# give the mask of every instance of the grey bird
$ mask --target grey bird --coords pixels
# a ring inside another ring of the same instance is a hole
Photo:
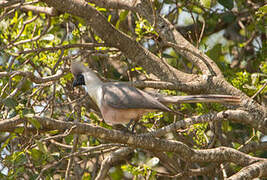
[[[148,112],[161,111],[168,112],[172,112],[176,113],[171,109],[164,105],[170,103],[201,102],[227,102],[235,104],[239,102],[239,98],[233,96],[223,95],[204,95],[182,96],[170,96],[164,97],[162,96],[156,97],[146,92],[131,86],[122,83],[106,82],[102,82],[93,71],[79,62],[72,62],[71,67],[71,71],[74,76],[73,87],[84,85],[87,92],[91,98],[98,107],[100,111],[105,122],[110,125],[122,124],[126,124],[139,119],[143,115]]]

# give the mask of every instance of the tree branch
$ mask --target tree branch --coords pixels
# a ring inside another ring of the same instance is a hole
[[[172,152],[178,153],[181,158],[186,161],[201,162],[231,162],[235,163],[239,165],[246,166],[258,161],[264,160],[265,159],[253,157],[249,155],[243,153],[231,148],[225,147],[213,148],[215,149],[198,150],[192,149],[183,143],[178,141],[172,141],[158,138],[142,134],[139,135],[131,134],[115,130],[110,130],[100,127],[93,126],[89,124],[68,122],[53,119],[45,117],[35,116],[30,116],[30,114],[27,118],[23,118],[17,117],[12,120],[17,123],[30,118],[36,119],[40,123],[42,128],[51,129],[51,130],[56,129],[62,131],[69,129],[75,125],[77,127],[71,132],[79,134],[85,134],[111,142],[118,143],[127,144],[131,147],[137,148],[141,148],[154,151],[156,148],[157,151]],[[0,127],[1,131],[5,131],[6,129]]]
[[[261,126],[260,122],[256,122],[248,112],[240,110],[225,110],[227,111],[221,111],[223,112],[205,114],[205,115],[196,116],[184,119],[177,122],[156,130],[157,131],[151,132],[150,131],[150,135],[158,137],[162,136],[170,132],[176,131],[177,130],[181,128],[189,127],[189,126],[194,124],[208,122],[221,120],[225,119],[230,120],[235,122],[244,123],[256,128],[266,134],[267,130],[267,126]]]
[[[117,48],[123,52],[125,56],[126,56],[133,61],[142,66],[145,67],[148,72],[153,74],[163,80],[169,80],[174,82],[178,85],[188,90],[190,89],[192,90],[197,88],[202,85],[200,84],[205,79],[201,79],[198,75],[193,75],[184,73],[176,69],[171,66],[164,60],[158,57],[143,47],[139,44],[133,39],[125,34],[117,30],[114,26],[110,24],[104,16],[95,9],[82,0],[67,0],[63,1],[53,0],[42,0],[49,5],[56,8],[60,11],[67,12],[80,17],[84,18],[89,25],[90,25],[97,35],[99,35],[105,42],[108,46],[112,46]],[[112,36],[109,35],[112,34]]]
[[[228,178],[226,179],[229,180],[237,180],[252,179],[262,177],[267,177],[267,170],[266,172],[267,166],[267,160],[262,161],[258,162],[257,162],[250,165],[241,169],[239,172]]]
[[[108,176],[107,175],[108,172],[111,167],[112,166],[117,163],[121,161],[126,160],[129,155],[133,152],[133,149],[128,147],[124,147],[124,148],[119,149],[113,152],[107,157],[102,161],[101,166],[101,167],[97,176],[95,179],[96,180],[101,180]]]
[[[45,83],[47,82],[54,81],[58,80],[66,74],[63,72],[68,70],[63,70],[61,69],[57,71],[56,74],[50,76],[44,77],[38,77],[36,76],[31,72],[16,71],[10,72],[0,72],[0,77],[8,77],[17,75],[29,78],[31,81],[37,84]]]

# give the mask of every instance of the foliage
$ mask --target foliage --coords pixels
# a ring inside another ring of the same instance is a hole
[[[0,118],[4,120],[18,116],[22,117],[29,117],[33,114],[68,121],[73,121],[78,118],[81,122],[101,126],[108,129],[113,129],[103,122],[100,115],[86,96],[79,102],[74,101],[84,96],[85,91],[81,89],[72,90],[72,76],[69,70],[70,60],[84,60],[101,75],[106,78],[120,80],[150,80],[154,78],[142,67],[135,64],[117,49],[110,47],[91,28],[84,19],[62,11],[56,16],[51,16],[44,13],[38,13],[20,8],[19,4],[15,6],[9,6],[0,9],[0,72],[7,72],[8,76],[1,76],[0,83]],[[266,42],[265,26],[267,7],[256,0],[253,7],[245,1],[221,0],[216,1],[206,0],[194,1],[156,0],[151,2],[154,10],[176,25],[185,38],[204,52],[220,67],[227,81],[247,95],[252,96],[260,90],[267,81]],[[68,157],[76,140],[74,135],[67,132],[49,131],[43,132],[41,124],[35,118],[30,118],[29,122],[11,132],[0,132],[0,172],[0,179],[18,179],[22,177],[35,180],[40,174],[43,179],[64,179]],[[87,4],[101,12],[116,29],[124,32],[157,56],[164,58],[174,67],[188,73],[199,73],[198,69],[189,61],[183,57],[172,48],[162,47],[160,38],[154,24],[127,9],[119,10],[109,8],[99,7],[91,2]],[[224,122],[220,125],[206,123],[193,125],[187,129],[175,132],[171,137],[176,141],[183,137],[184,143],[196,149],[200,149],[208,147],[212,137],[211,133],[213,126],[220,129],[228,141],[226,145],[237,149],[248,141],[260,142],[263,135],[251,127],[236,123]],[[123,179],[127,173],[130,178],[138,179],[143,178],[156,179],[158,170],[166,170],[163,164],[148,165],[150,152],[146,152],[145,158],[138,163],[132,158],[109,173],[112,179]],[[82,179],[95,179],[95,172],[108,152],[113,151],[115,147],[91,151],[77,156],[77,162],[73,172],[81,175]],[[166,113],[153,112],[143,116],[139,126],[148,131],[158,129],[182,118]],[[226,107],[215,103],[205,104],[190,104],[170,105],[171,108],[182,113],[188,117],[226,110]],[[79,151],[84,147],[95,147],[108,143],[96,138],[79,135],[77,144]],[[64,74],[54,81],[36,82],[32,76],[43,78],[57,75],[61,70]],[[264,88],[255,99],[259,103],[266,101],[267,88]],[[161,91],[168,95],[185,95],[185,93],[174,90]],[[33,4],[28,0],[24,2],[34,6],[47,7],[46,3],[38,2]],[[96,43],[96,46],[79,46],[67,47],[73,44],[80,44],[85,43]],[[193,24],[179,24],[179,20],[185,18],[191,21],[193,16]],[[257,151],[250,154],[267,158],[263,151]],[[218,137],[214,146],[219,146],[223,144]],[[135,149],[135,156],[143,153],[141,149]],[[22,76],[19,72],[29,72],[32,74]],[[235,172],[241,168],[234,166],[231,172]],[[245,10],[248,16],[241,17]],[[199,36],[204,25],[203,36]],[[234,14],[233,8],[239,12]],[[80,114],[74,110],[79,109]]]

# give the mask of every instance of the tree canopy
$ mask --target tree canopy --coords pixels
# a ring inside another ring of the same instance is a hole
[[[267,104],[266,19],[267,7],[262,0],[180,0],[12,0],[2,0],[0,4],[0,170],[0,179],[169,179],[250,179],[267,177]],[[94,70],[103,81],[123,82],[136,87],[170,96],[217,94],[240,96],[240,103],[235,105],[226,103],[176,103],[168,106],[179,114],[156,112],[146,114],[140,120],[134,133],[117,130],[105,123],[97,107],[82,88],[72,88],[73,77],[70,71],[71,61],[81,61]]]

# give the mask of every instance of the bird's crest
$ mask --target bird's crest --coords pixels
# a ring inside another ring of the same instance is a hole
[[[75,61],[71,63],[71,70],[72,74],[76,76],[76,75],[86,72],[90,71],[90,69],[82,64],[81,62],[77,62],[77,60],[75,63]]]

